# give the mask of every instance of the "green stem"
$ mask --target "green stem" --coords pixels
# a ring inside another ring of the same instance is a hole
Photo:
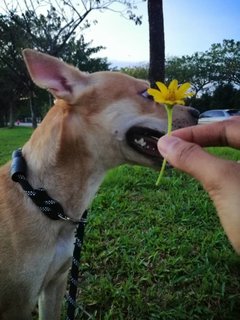
[[[162,165],[158,178],[156,182],[156,186],[159,186],[161,180],[166,166],[166,161],[167,163],[166,159],[163,159]]]
[[[165,107],[167,111],[168,121],[168,132],[167,130],[168,135],[171,135],[172,127],[172,121],[173,107],[169,105],[165,105],[167,106]]]
[[[171,135],[172,127],[172,119],[173,107],[170,105],[165,105],[165,108],[167,112],[168,121],[168,125],[167,134],[170,135]],[[156,182],[156,186],[158,186],[159,185],[163,175],[166,165],[167,162],[165,158],[162,163],[162,165],[158,178]]]

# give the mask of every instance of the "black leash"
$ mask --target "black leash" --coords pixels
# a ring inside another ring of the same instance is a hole
[[[79,268],[81,255],[81,251],[83,242],[84,232],[87,216],[87,210],[85,210],[80,220],[76,220],[69,217],[64,214],[64,211],[60,203],[50,197],[45,189],[41,188],[35,189],[30,185],[26,178],[27,166],[25,159],[23,158],[21,149],[15,150],[12,155],[11,175],[12,181],[18,182],[26,193],[29,196],[36,206],[38,206],[42,213],[52,220],[60,220],[67,221],[76,225],[77,225],[75,236],[75,241],[71,269],[69,278],[70,284],[69,289],[69,293],[67,296],[67,301],[68,305],[67,310],[67,320],[74,320],[76,307],[76,299],[78,283]]]
[[[72,263],[69,280],[70,282],[69,293],[67,297],[66,298],[68,303],[67,314],[67,319],[65,320],[73,320],[75,316],[75,311],[77,306],[76,304],[76,300],[78,284],[79,267],[80,265],[81,250],[83,243],[83,241],[85,225],[87,221],[87,210],[85,210],[82,217],[80,222],[78,225],[75,238],[75,243],[74,247]]]

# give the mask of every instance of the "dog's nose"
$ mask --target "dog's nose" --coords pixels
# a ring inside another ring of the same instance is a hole
[[[200,118],[199,117],[199,113],[200,115],[199,111],[193,108],[189,108],[189,112],[192,117],[196,119]]]

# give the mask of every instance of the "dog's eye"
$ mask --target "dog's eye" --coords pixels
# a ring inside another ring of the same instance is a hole
[[[147,99],[152,100],[153,100],[153,97],[152,96],[148,94],[147,90],[143,90],[145,91],[141,92],[141,96]]]

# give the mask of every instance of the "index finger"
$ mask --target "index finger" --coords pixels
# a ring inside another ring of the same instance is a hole
[[[209,124],[204,124],[185,128],[173,131],[172,135],[176,136],[184,140],[195,143],[203,147],[214,146],[228,146],[236,148],[240,148],[240,116],[235,116],[228,120],[222,121]]]

